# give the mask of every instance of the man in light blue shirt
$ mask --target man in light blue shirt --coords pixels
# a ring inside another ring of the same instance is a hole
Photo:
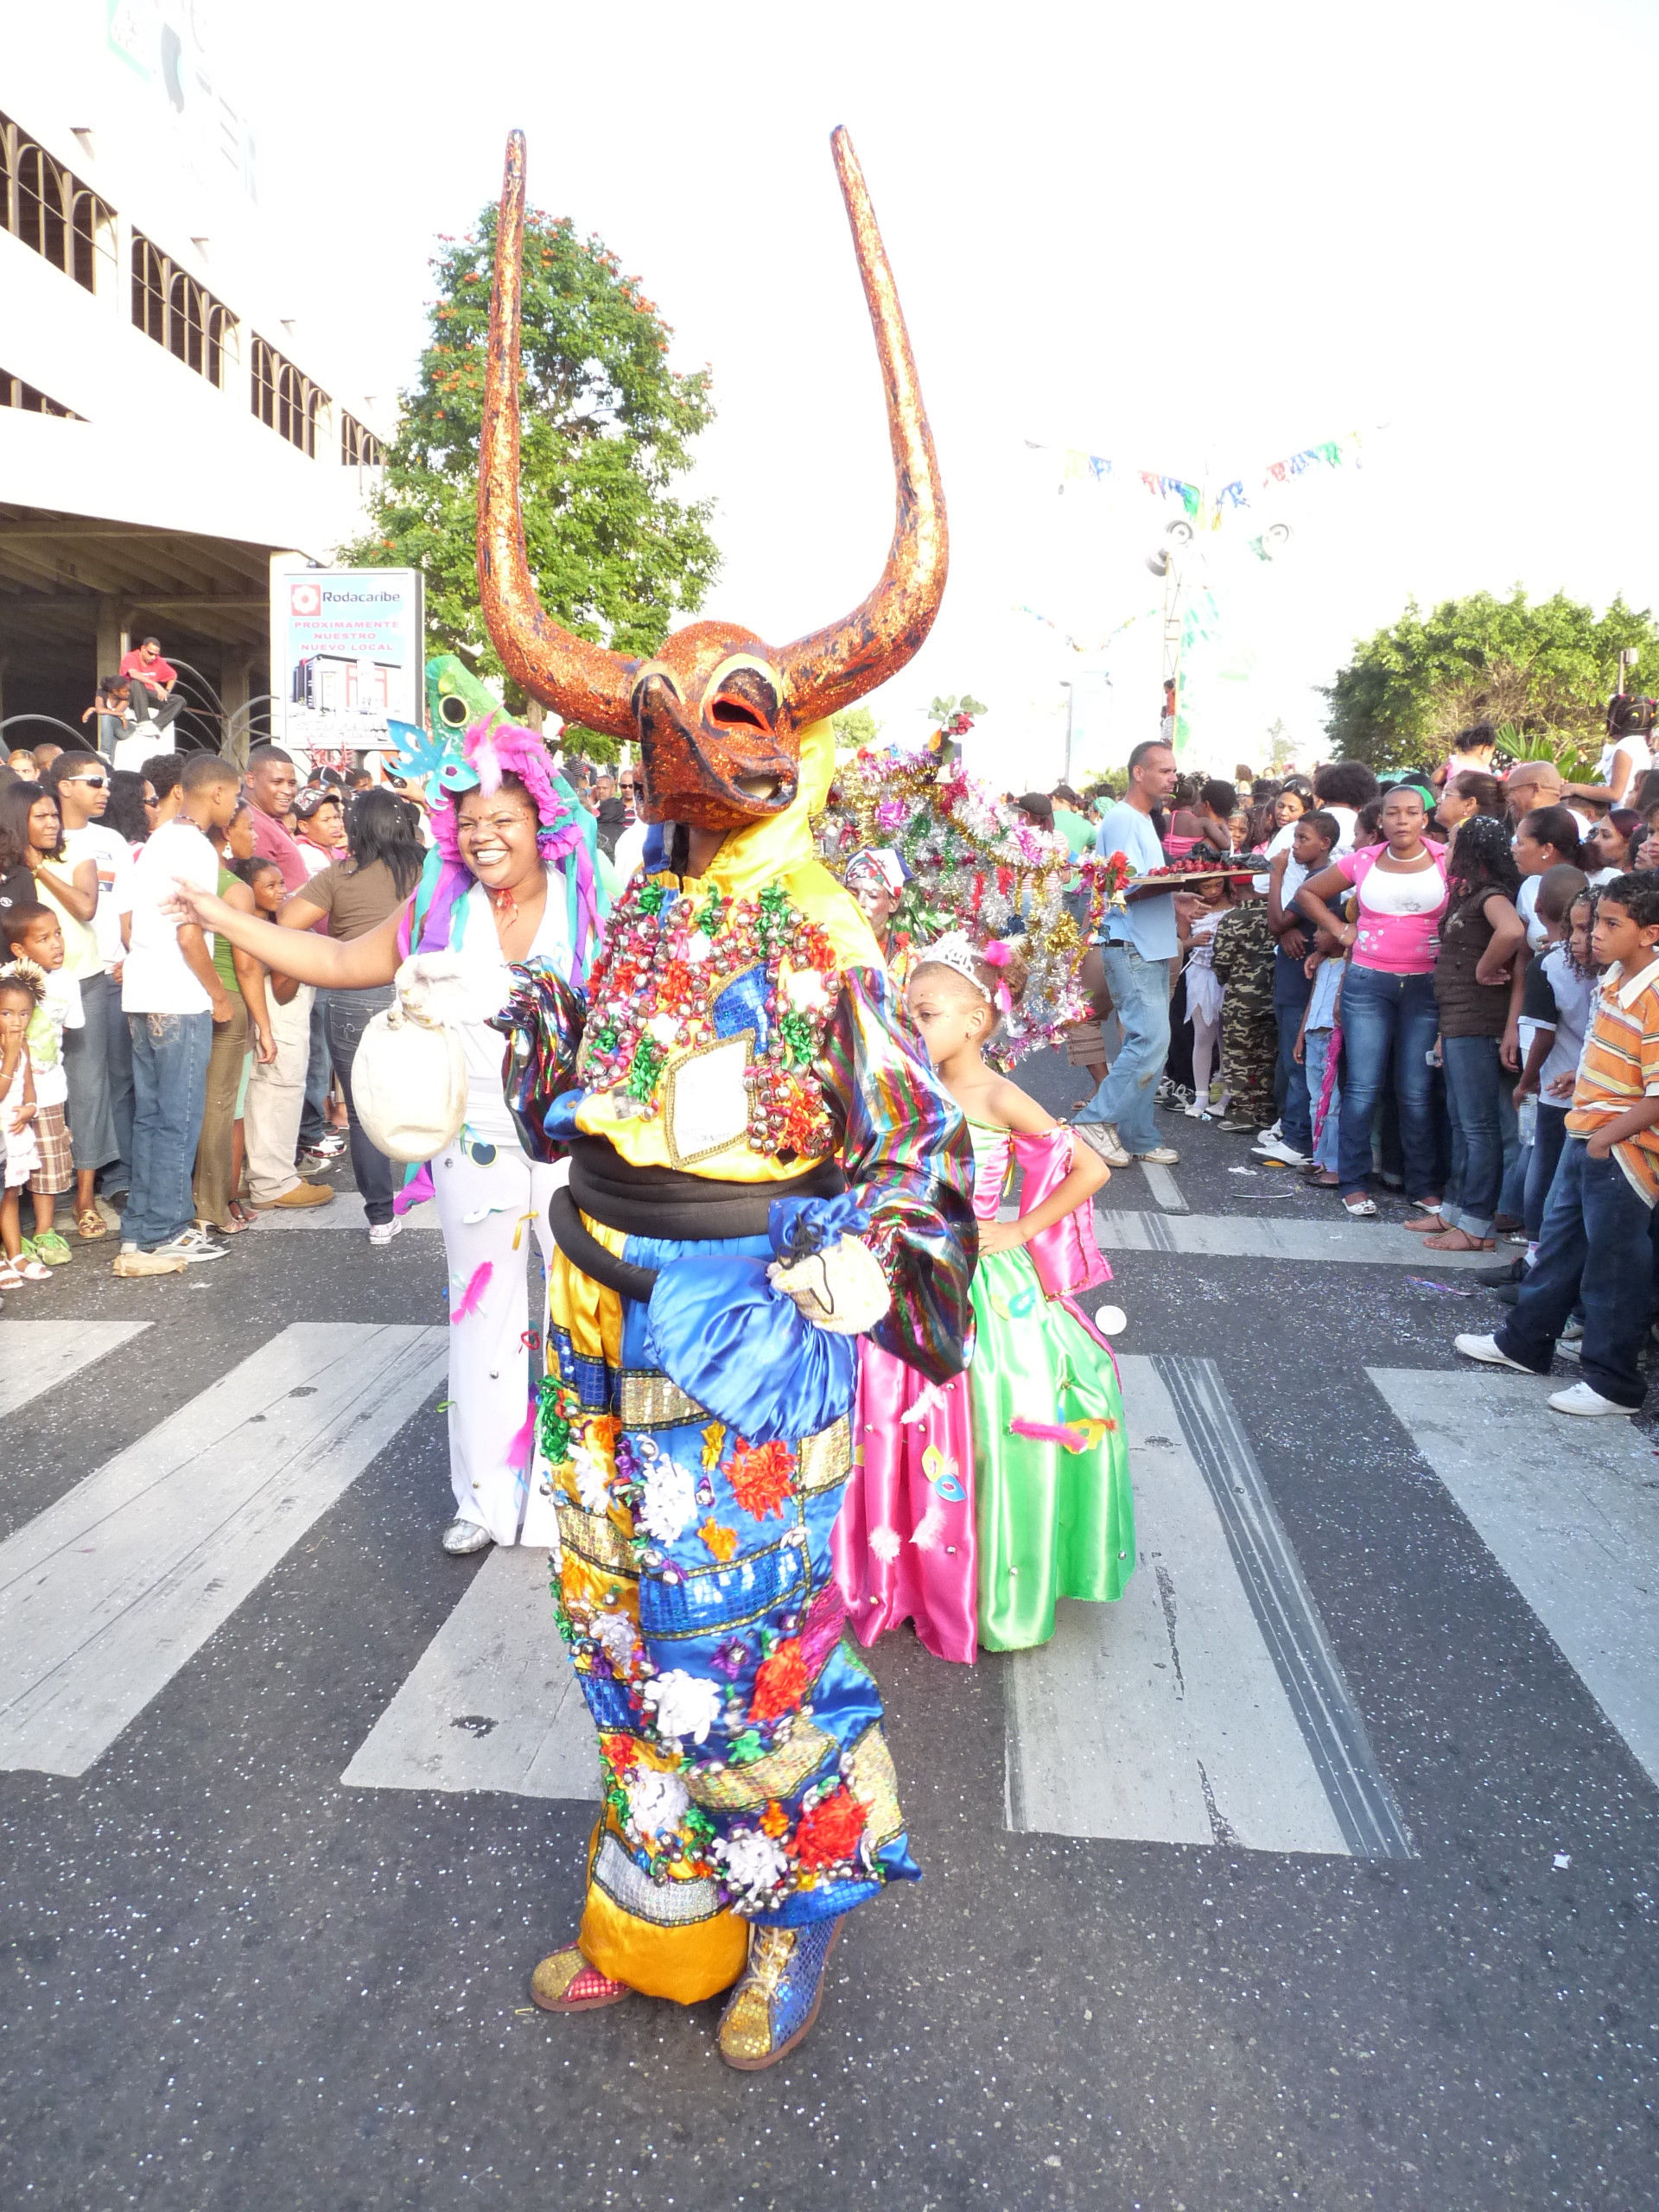
[[[1105,976],[1124,1036],[1118,1057],[1095,1095],[1073,1118],[1078,1135],[1113,1166],[1127,1166],[1133,1156],[1159,1165],[1176,1165],[1179,1154],[1161,1143],[1154,1120],[1154,1098],[1170,1048],[1170,962],[1178,950],[1174,891],[1151,888],[1128,893],[1124,908],[1107,908],[1100,950]],[[1137,744],[1128,757],[1128,793],[1105,812],[1099,825],[1096,848],[1103,859],[1121,850],[1136,877],[1164,865],[1163,851],[1151,818],[1154,808],[1171,797],[1178,776],[1173,751],[1160,740]]]

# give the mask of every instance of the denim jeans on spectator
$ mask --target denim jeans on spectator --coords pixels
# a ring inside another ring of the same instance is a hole
[[[1446,1037],[1442,1043],[1449,1109],[1453,1120],[1459,1171],[1455,1208],[1442,1208],[1442,1217],[1472,1238],[1490,1238],[1503,1181],[1503,1160],[1500,1092],[1514,1080],[1501,1065],[1498,1040],[1490,1037]]]
[[[1311,1134],[1318,1117],[1333,1028],[1307,1030],[1305,1039],[1306,1095]],[[1313,1164],[1322,1170],[1333,1173],[1338,1166],[1341,1095],[1339,1084],[1333,1086],[1328,1114],[1311,1154]]]
[[[1100,947],[1105,975],[1123,1034],[1119,1053],[1097,1091],[1075,1117],[1078,1122],[1116,1124],[1122,1147],[1136,1155],[1158,1148],[1161,1141],[1154,1118],[1154,1097],[1170,1046],[1170,977],[1167,960],[1148,960],[1128,944],[1108,943]]]
[[[112,1165],[122,1153],[112,1084],[114,1059],[111,1033],[126,1028],[119,984],[102,970],[79,978],[83,1026],[64,1030],[61,1057],[68,1090],[67,1114],[77,1173],[99,1170]],[[125,1058],[130,1070],[130,1043]]]
[[[194,1223],[193,1176],[205,1103],[207,1071],[213,1041],[213,1016],[205,1010],[189,1014],[127,1014],[132,1047],[134,1109],[129,1203],[123,1219],[122,1236],[148,1251],[167,1242]]]
[[[374,1015],[392,1002],[396,995],[395,986],[388,984],[354,989],[331,989],[326,995],[327,1035],[334,1066],[340,1077],[347,1110],[350,1152],[354,1178],[371,1226],[392,1219],[395,1179],[402,1174],[386,1157],[374,1147],[358,1121],[352,1090],[352,1070],[364,1031]]]
[[[120,985],[114,983],[114,1018],[108,1026],[111,1100],[118,1156],[98,1178],[101,1192],[124,1192],[130,1188],[134,1100],[132,1049],[128,1020],[120,1005]]]
[[[1524,1200],[1524,1227],[1529,1241],[1535,1243],[1539,1238],[1549,1194],[1566,1141],[1567,1105],[1554,1106],[1539,1102],[1535,1133],[1530,1155]]]
[[[331,1087],[333,1072],[327,1038],[326,991],[317,990],[310,1012],[308,1050],[303,1105],[299,1129],[299,1145],[302,1151],[308,1149],[329,1131],[324,1110]]]
[[[1339,1145],[1339,1172],[1344,1195],[1363,1192],[1371,1168],[1371,1126],[1392,1061],[1394,1096],[1397,1102],[1406,1195],[1414,1200],[1442,1195],[1434,1182],[1435,1141],[1432,1120],[1430,1071],[1427,1058],[1438,1033],[1438,1012],[1431,975],[1404,976],[1352,963],[1342,987],[1342,1014],[1346,1062]]]
[[[1577,1303],[1583,1312],[1582,1379],[1605,1398],[1635,1411],[1642,1406],[1647,1388],[1639,1364],[1653,1304],[1655,1214],[1630,1185],[1616,1158],[1591,1159],[1583,1136],[1567,1135],[1542,1222],[1536,1261],[1522,1283],[1516,1306],[1497,1335],[1497,1346],[1510,1358],[1541,1375],[1549,1372],[1557,1338]]]
[[[1294,1056],[1296,1037],[1313,989],[1312,980],[1306,976],[1301,961],[1275,949],[1273,993],[1274,1011],[1279,1029],[1275,1077],[1275,1100],[1280,1110],[1281,1135],[1287,1144],[1306,1154],[1311,1153],[1313,1141],[1306,1082]]]

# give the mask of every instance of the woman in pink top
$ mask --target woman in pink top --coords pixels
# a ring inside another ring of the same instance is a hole
[[[1387,842],[1346,855],[1300,887],[1295,903],[1352,952],[1342,993],[1342,1024],[1346,1058],[1338,1141],[1338,1169],[1344,1205],[1353,1217],[1374,1217],[1377,1210],[1368,1192],[1373,1121],[1392,1058],[1408,1197],[1425,1210],[1438,1210],[1440,1198],[1430,1065],[1439,1026],[1433,975],[1447,894],[1443,847],[1426,839],[1427,815],[1420,792],[1402,786],[1389,791],[1382,805],[1382,829]],[[1357,918],[1349,923],[1325,901],[1342,899],[1351,885],[1357,894]]]

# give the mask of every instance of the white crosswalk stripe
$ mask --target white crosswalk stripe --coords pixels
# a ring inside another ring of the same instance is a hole
[[[128,1342],[150,1325],[142,1322],[79,1322],[65,1319],[0,1319],[0,1419],[16,1412]]]
[[[1277,1852],[1399,1856],[1412,1847],[1217,1372],[1206,1360],[1122,1358],[1135,1478],[1141,1567],[1116,1606],[1062,1604],[1055,1638],[1039,1649],[982,1662],[1002,1675],[1007,1732],[1007,1820],[1014,1830]],[[368,1465],[442,1380],[448,1332],[439,1328],[304,1325],[289,1328],[0,1543],[0,1768],[85,1773]],[[1510,1374],[1376,1369],[1370,1378],[1643,1766],[1659,1783],[1659,1460],[1630,1423],[1568,1424],[1541,1409],[1551,1384]],[[344,1770],[353,1788],[490,1792],[591,1802],[598,1790],[592,1730],[552,1618],[545,1553],[505,1550],[487,1558]],[[133,1338],[145,1324],[0,1321],[0,1412],[15,1412]]]
[[[1626,1420],[1579,1420],[1553,1414],[1545,1402],[1561,1381],[1484,1368],[1447,1373],[1368,1369],[1370,1379],[1650,1777],[1659,1784],[1659,1464],[1650,1440]]]
[[[1278,1219],[1240,1215],[1206,1215],[1135,1211],[1096,1206],[1094,1221],[1102,1250],[1256,1260],[1281,1260],[1315,1264],[1347,1263],[1406,1266],[1427,1274],[1493,1264],[1491,1253],[1454,1254],[1424,1250],[1422,1237],[1380,1220],[1363,1222]]]
[[[363,1787],[494,1791],[554,1799],[594,1799],[599,1796],[597,1751],[588,1709],[555,1625],[547,1552],[499,1548],[492,1553],[341,1777],[346,1783]]]
[[[0,1768],[82,1775],[390,1441],[442,1378],[448,1354],[445,1330],[405,1326],[304,1324],[289,1327],[0,1544]]]
[[[1330,1715],[1347,1696],[1294,1563],[1268,1557],[1283,1541],[1242,1435],[1222,1435],[1231,1411],[1207,1362],[1165,1363],[1189,1404],[1181,1413],[1153,1360],[1128,1358],[1122,1364],[1141,1529],[1141,1568],[1118,1606],[1064,1605],[1052,1643],[993,1664],[1007,1668],[1008,1825],[1052,1833],[1337,1853],[1408,1848],[1395,1815],[1366,1816],[1365,1787],[1391,1805],[1379,1776],[1353,1777],[1369,1756],[1356,1714]],[[593,1798],[598,1787],[587,1713],[552,1623],[544,1554],[493,1554],[346,1770],[343,1780],[356,1786],[501,1790],[533,1796]],[[1241,1530],[1217,1509],[1216,1482],[1255,1485],[1255,1519]]]
[[[1055,1638],[1006,1665],[1007,1821],[1013,1829],[1273,1851],[1398,1855],[1410,1849],[1396,1810],[1374,1765],[1359,1719],[1223,1389],[1209,1362],[1120,1358],[1136,1497],[1138,1572],[1116,1605],[1061,1605]]]

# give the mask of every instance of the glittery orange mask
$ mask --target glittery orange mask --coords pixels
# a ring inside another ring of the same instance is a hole
[[[524,207],[524,137],[510,137],[499,218],[480,456],[478,555],[482,611],[503,664],[527,691],[569,721],[640,743],[650,818],[722,831],[781,814],[797,796],[800,729],[849,706],[904,666],[925,641],[940,605],[949,556],[943,489],[899,303],[859,165],[844,129],[830,140],[873,324],[884,383],[897,486],[895,528],[884,574],[868,598],[847,619],[776,650],[737,625],[698,621],[672,634],[652,659],[632,658],[575,637],[549,619],[537,600],[525,552],[518,490],[520,266]]]

